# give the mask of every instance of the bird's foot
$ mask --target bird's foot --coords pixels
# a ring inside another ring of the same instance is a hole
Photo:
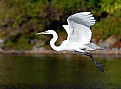
[[[102,64],[100,64],[96,63],[97,68],[101,70],[103,72],[104,72],[104,68],[103,68]]]

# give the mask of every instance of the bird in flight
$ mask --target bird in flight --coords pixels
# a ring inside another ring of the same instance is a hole
[[[44,32],[36,33],[39,34],[49,34],[53,35],[53,37],[50,41],[50,46],[51,46],[53,50],[60,51],[66,50],[67,51],[73,51],[77,53],[85,55],[90,57],[97,67],[99,69],[102,71],[104,71],[104,67],[103,69],[102,64],[97,63],[97,62],[94,58],[92,54],[91,55],[90,51],[101,49],[104,49],[102,48],[101,47],[96,45],[96,44],[90,42],[92,35],[92,31],[91,33],[90,27],[95,24],[95,20],[96,21],[91,13],[92,12],[79,12],[81,13],[77,13],[72,15],[67,18],[68,25],[62,25],[66,31],[68,35],[66,40],[64,40],[60,46],[55,46],[55,42],[57,41],[58,37],[57,33],[53,30],[48,30]]]

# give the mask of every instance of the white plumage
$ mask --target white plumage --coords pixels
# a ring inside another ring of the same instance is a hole
[[[91,50],[102,49],[102,48],[93,43],[90,43],[91,37],[92,37],[92,33],[90,29],[91,26],[95,24],[95,20],[96,21],[91,13],[92,12],[79,12],[81,13],[77,13],[72,15],[67,18],[68,25],[63,25],[63,26],[67,33],[68,34],[67,39],[68,40],[63,41],[61,45],[59,46],[55,46],[55,42],[57,41],[58,37],[57,33],[53,30],[48,30],[44,32],[38,33],[36,34],[52,34],[53,36],[53,37],[50,41],[50,45],[53,49],[57,51],[68,50],[77,52],[85,55],[90,56],[96,65],[99,69],[103,70],[102,66],[97,63],[94,59],[92,55],[89,53],[85,52],[85,50]]]
[[[93,18],[91,13],[90,15],[90,12],[85,12],[81,13],[77,13],[73,15],[71,15],[70,18],[69,16],[67,20],[68,24],[70,33],[69,31],[70,34],[68,38],[70,40],[68,41],[75,42],[76,41],[77,42],[81,45],[87,44],[90,43],[90,38],[91,40],[92,33],[90,29],[90,25],[91,27],[95,22],[94,16]]]

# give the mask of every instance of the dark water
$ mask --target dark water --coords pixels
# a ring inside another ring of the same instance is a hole
[[[0,56],[0,89],[121,89],[121,57],[103,56],[100,57],[96,56],[97,61],[102,63],[105,69],[105,71],[104,73],[97,69],[93,63],[90,58],[82,56],[74,55],[73,56],[67,55],[41,55],[37,56]]]

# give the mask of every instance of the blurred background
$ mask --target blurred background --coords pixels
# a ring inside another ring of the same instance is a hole
[[[67,25],[67,17],[75,13],[80,12],[87,11],[91,11],[94,16],[96,20],[96,24],[95,25],[91,27],[93,34],[92,41],[96,43],[105,48],[107,48],[117,50],[121,50],[121,0],[25,0],[0,0],[0,49],[3,50],[12,50],[10,49],[17,50],[25,50],[48,49],[50,48],[49,43],[50,38],[51,40],[51,36],[44,36],[42,35],[36,36],[36,33],[39,32],[44,31],[48,29],[52,29],[58,32],[59,36],[58,43],[57,41],[56,45],[62,44],[61,43],[65,38],[66,40],[67,35],[63,27],[62,26],[63,24]]]
[[[0,0],[0,89],[121,89],[121,48],[121,0]],[[59,37],[58,42],[57,40],[56,45],[60,45],[62,41],[66,39],[67,34],[62,25],[67,25],[67,19],[69,16],[78,12],[83,12],[85,11],[92,12],[96,20],[96,24],[91,27],[93,34],[91,41],[99,45],[104,48],[109,49],[114,52],[116,49],[116,54],[119,52],[119,55],[115,55],[106,50],[100,52],[104,54],[97,55],[93,55],[99,64],[101,62],[106,72],[100,72],[94,64],[90,58],[82,55],[65,53],[59,53],[52,51],[50,51],[51,49],[49,42],[52,37],[51,35],[36,35],[37,32],[45,31],[49,29],[53,29],[58,33]],[[15,51],[21,53],[17,56],[15,52],[11,55],[6,52],[10,52]],[[24,55],[28,52],[33,55]],[[111,55],[107,55],[106,53],[110,53]],[[40,51],[40,54],[35,54]],[[10,55],[5,55],[5,54],[9,54]]]

